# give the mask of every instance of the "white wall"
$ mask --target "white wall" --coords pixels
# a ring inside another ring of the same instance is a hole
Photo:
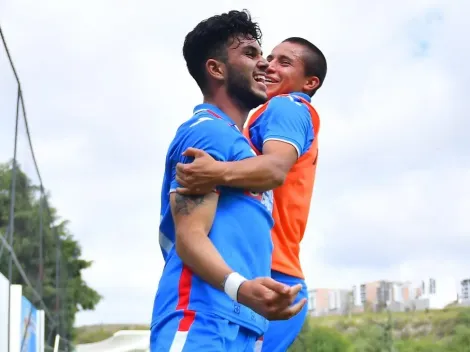
[[[5,276],[0,273],[0,351],[8,351],[8,300],[9,282]]]
[[[393,300],[396,302],[403,303],[403,286],[399,284],[394,283],[392,287],[393,293]]]
[[[26,300],[22,295],[22,285],[9,285],[7,278],[0,273],[0,352],[4,352],[9,351],[8,346],[8,326],[10,322],[10,352],[20,352],[22,337],[22,325],[24,325],[24,317],[27,312],[24,312],[24,301]],[[44,352],[44,338],[45,316],[44,311],[36,311],[34,324],[30,327],[35,331],[31,331],[36,334],[35,341],[35,348],[30,348],[24,351]],[[8,290],[10,290],[10,317],[8,317]]]
[[[36,348],[37,346],[37,352],[44,352],[45,344],[45,312],[42,310],[38,310],[37,313],[37,322],[36,326],[37,330],[36,333],[37,339],[37,343]]]
[[[11,285],[10,288],[10,348],[9,352],[20,352],[21,344],[21,312],[22,290],[22,285]]]
[[[352,290],[353,292],[354,302],[354,306],[361,306],[362,304],[361,299],[360,284],[353,286]]]
[[[316,291],[312,290],[308,292],[308,309],[309,311],[316,310]]]

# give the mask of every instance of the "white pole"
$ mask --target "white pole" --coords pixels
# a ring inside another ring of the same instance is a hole
[[[58,334],[55,336],[54,351],[54,352],[58,352],[59,350],[59,344],[60,336]]]

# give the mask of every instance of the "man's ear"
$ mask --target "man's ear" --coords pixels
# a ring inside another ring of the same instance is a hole
[[[225,64],[220,61],[218,61],[214,59],[210,59],[206,61],[206,70],[210,78],[220,81],[221,81],[225,79]]]
[[[314,76],[309,76],[311,77],[307,77],[303,87],[304,92],[305,91],[313,91],[320,86],[320,81],[318,77]]]

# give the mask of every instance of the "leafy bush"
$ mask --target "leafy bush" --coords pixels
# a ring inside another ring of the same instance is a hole
[[[395,347],[398,352],[448,352],[446,347],[433,341],[427,340],[403,340],[396,342]]]
[[[305,323],[304,328],[292,347],[290,348],[289,352],[346,352],[350,347],[350,341],[336,330],[328,327],[310,327]]]
[[[450,308],[446,311],[432,311],[424,312],[423,316],[416,316],[406,319],[406,315],[399,315],[396,319],[390,312],[386,315],[364,315],[352,322],[350,318],[338,317],[313,318],[304,327],[289,352],[470,352],[470,309],[459,308],[454,310]]]
[[[470,325],[468,326],[462,324],[455,327],[455,333],[453,337],[450,341],[447,347],[446,351],[453,352],[470,352]]]

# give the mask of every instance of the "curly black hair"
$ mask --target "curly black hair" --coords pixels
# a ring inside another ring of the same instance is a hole
[[[252,20],[250,13],[246,10],[240,11],[233,10],[219,15],[213,16],[201,22],[190,32],[186,35],[183,47],[183,53],[187,66],[189,72],[203,92],[206,87],[206,81],[205,64],[208,59],[212,58],[225,62],[227,58],[227,48],[233,43],[229,40],[236,40],[242,38],[250,38],[257,41],[261,46],[262,33],[258,24]]]

